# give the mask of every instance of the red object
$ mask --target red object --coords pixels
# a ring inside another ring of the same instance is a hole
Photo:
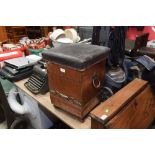
[[[5,60],[19,57],[22,57],[22,52],[19,50],[15,50],[17,51],[8,51],[0,52],[0,62]]]
[[[51,39],[47,37],[46,39],[45,37],[45,44],[47,45],[51,45]]]
[[[46,46],[44,41],[40,43],[34,43],[29,46],[29,48],[35,49],[39,49],[47,47]]]
[[[151,40],[155,40],[155,26],[145,26],[144,28],[144,32],[148,32],[149,34],[149,38],[147,39]]]
[[[24,47],[20,47],[15,49],[10,49],[3,47],[3,51],[5,52],[9,52],[20,51],[25,54],[25,56],[29,55],[29,53],[27,51],[28,47],[26,46],[22,46]]]
[[[129,27],[128,31],[127,32],[127,38],[131,40],[135,40],[136,36],[144,33],[149,33],[149,36],[148,40],[155,40],[155,26],[145,26],[143,30],[142,31],[138,31],[136,27]]]
[[[11,51],[9,52],[14,51],[19,51],[23,52],[28,48],[25,46],[22,47],[14,49],[10,49],[3,47],[3,51]]]

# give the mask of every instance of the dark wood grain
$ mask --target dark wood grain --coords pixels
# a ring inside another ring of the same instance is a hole
[[[106,127],[96,119],[91,118],[91,129],[104,129]]]

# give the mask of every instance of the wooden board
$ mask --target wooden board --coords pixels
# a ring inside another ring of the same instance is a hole
[[[154,96],[150,87],[147,82],[140,79],[135,79],[135,80],[131,82],[126,86],[119,91],[114,95],[101,104],[91,112],[92,120],[92,128],[147,128],[154,119],[155,117],[155,96]]]
[[[110,121],[107,123],[106,128],[131,128],[129,129],[142,128],[140,129],[148,128],[153,121],[155,117],[155,96],[153,95],[151,90],[149,86],[147,86],[144,91],[143,91],[134,99],[130,102],[128,104],[124,109]]]
[[[49,92],[44,95],[39,94],[37,95],[32,94],[24,85],[24,83],[29,79],[25,79],[17,82],[15,82],[15,85],[29,95],[37,101],[38,101],[38,103],[46,109],[57,117],[61,120],[66,124],[72,128],[79,129],[90,129],[91,127],[91,121],[90,117],[88,117],[82,122],[77,119],[77,118],[71,115],[66,112],[61,110],[62,109],[55,108],[53,104],[51,103],[50,96]]]
[[[138,55],[148,55],[150,57],[155,58],[155,49],[154,48],[146,47],[142,47],[144,48],[140,48],[136,53]]]
[[[4,42],[8,40],[6,30],[5,31],[5,26],[0,26],[0,42]]]

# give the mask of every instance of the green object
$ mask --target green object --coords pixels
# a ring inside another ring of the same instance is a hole
[[[109,109],[107,107],[105,110],[105,113],[108,113],[109,111]]]
[[[40,56],[41,54],[44,50],[44,48],[38,49],[33,49],[29,48],[28,51],[29,49],[30,54],[34,54]]]
[[[12,87],[13,87],[13,83],[9,82],[11,81],[5,80],[0,78],[0,81],[4,90],[5,94],[8,94]]]

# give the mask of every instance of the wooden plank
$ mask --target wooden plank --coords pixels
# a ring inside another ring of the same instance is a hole
[[[91,112],[91,116],[99,121],[103,123],[105,123],[113,117],[129,102],[140,92],[146,87],[148,82],[140,79],[135,79],[135,80],[131,82],[122,89],[115,94],[104,102],[102,103],[96,108]]]
[[[0,26],[0,42],[4,42],[8,40],[6,31],[5,26]]]
[[[155,97],[152,92],[149,85],[145,88],[145,89],[130,102],[129,102],[127,106],[126,106],[111,120],[106,124],[106,127],[109,128],[116,129],[116,128],[137,129],[135,128],[141,129],[139,128],[143,129],[148,128],[153,121],[155,117]]]
[[[79,129],[90,129],[91,127],[91,122],[90,117],[87,117],[82,123],[80,120],[64,111],[60,110],[62,109],[55,108],[53,104],[51,103],[50,96],[49,92],[44,95],[39,94],[37,95],[32,94],[24,85],[24,83],[29,79],[25,79],[17,82],[15,82],[15,85],[29,95],[37,101],[38,101],[38,103],[50,112],[56,116],[65,123],[72,128]]]
[[[104,125],[97,120],[92,118],[91,119],[91,129],[104,129],[106,127]]]

